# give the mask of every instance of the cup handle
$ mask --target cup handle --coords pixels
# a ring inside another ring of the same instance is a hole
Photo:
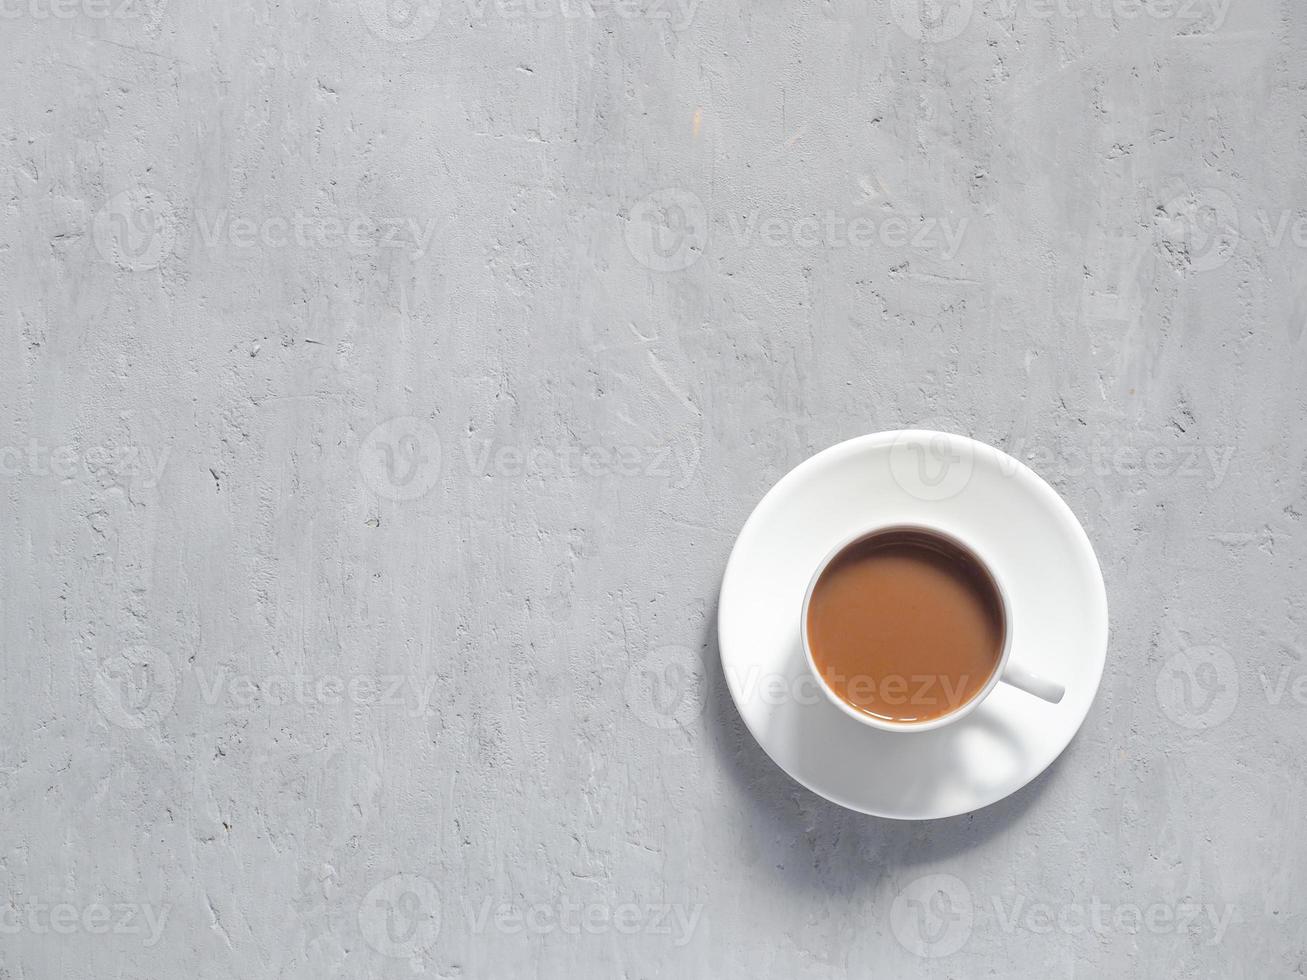
[[[1065,686],[1010,662],[1004,669],[1001,680],[1005,683],[1050,703],[1057,704],[1064,698]]]

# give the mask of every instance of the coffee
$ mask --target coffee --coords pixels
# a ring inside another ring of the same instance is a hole
[[[826,684],[849,705],[875,718],[902,723],[923,722],[951,713],[984,689],[1001,659],[1005,637],[1004,609],[993,578],[974,556],[941,536],[912,529],[893,529],[872,534],[846,547],[825,568],[812,590],[805,627],[813,662]]]

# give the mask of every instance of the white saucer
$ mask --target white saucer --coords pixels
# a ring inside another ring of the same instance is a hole
[[[1035,778],[1060,754],[1082,724],[1098,688],[1105,662],[1108,623],[1106,595],[1099,565],[1083,528],[1058,494],[1026,466],[1001,451],[962,436],[921,430],[871,434],[836,445],[805,461],[780,480],[755,508],[737,539],[723,578],[718,615],[719,646],[728,687],[747,726],[770,757],[798,782],[837,804],[873,815],[901,819],[940,818],[976,810],[1008,796]],[[1066,685],[1066,697],[1054,706],[1001,683],[972,714],[933,732],[897,733],[874,730],[843,714],[812,685],[800,639],[800,611],[806,587],[818,562],[840,540],[872,522],[930,523],[973,543],[994,564],[1010,593],[1014,646],[1012,660]]]

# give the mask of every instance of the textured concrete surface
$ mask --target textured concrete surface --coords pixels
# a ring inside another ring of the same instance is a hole
[[[2,0],[0,127],[0,487],[0,978],[281,977],[1283,977],[1303,974],[1307,957],[1304,599],[1307,182],[1303,179],[1306,10],[1289,0],[898,0],[760,5],[731,0],[470,0],[389,11],[382,1]],[[714,638],[715,591],[735,533],[762,492],[805,456],[849,435],[919,423],[965,431],[1027,459],[1065,495],[1095,541],[1108,583],[1114,631],[1102,692],[1081,733],[1055,767],[1014,798],[949,822],[899,825],[846,813],[792,784],[752,743],[724,689]]]

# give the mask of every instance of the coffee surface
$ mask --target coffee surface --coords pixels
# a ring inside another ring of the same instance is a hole
[[[947,714],[966,703],[987,684],[1000,658],[1005,635],[1002,608],[993,580],[974,558],[949,542],[921,531],[887,531],[850,546],[830,563],[813,590],[805,626],[815,664],[829,686],[850,705],[877,718],[900,722],[925,721]]]

